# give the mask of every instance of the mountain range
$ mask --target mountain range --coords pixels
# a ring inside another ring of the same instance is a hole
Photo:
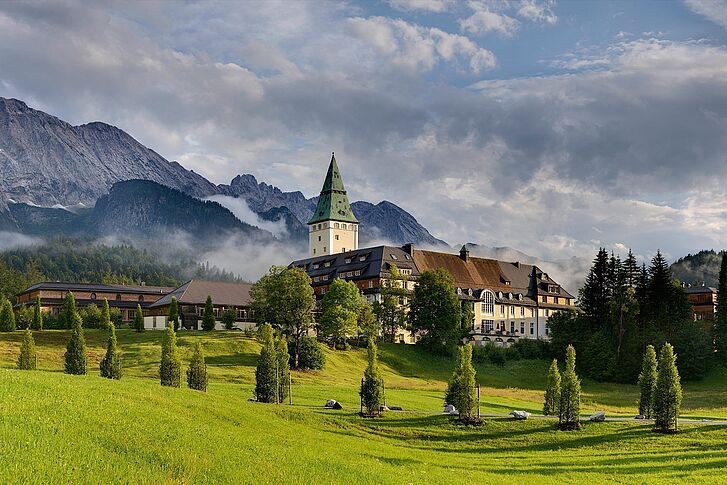
[[[120,129],[102,122],[96,122],[75,126],[46,113],[29,107],[21,100],[0,98],[0,166],[3,176],[0,180],[0,229],[31,233],[45,232],[58,228],[78,234],[86,233],[96,235],[154,233],[168,229],[169,222],[185,210],[169,204],[143,206],[138,198],[141,187],[147,195],[161,191],[148,185],[118,183],[131,180],[146,180],[166,186],[191,197],[183,201],[195,206],[188,211],[201,216],[204,212],[192,200],[222,195],[244,200],[260,220],[281,223],[286,227],[283,237],[302,246],[307,239],[306,222],[314,210],[317,198],[307,198],[300,192],[284,192],[276,187],[260,182],[251,174],[238,175],[228,184],[217,185],[174,161],[167,160]],[[398,245],[408,242],[430,246],[445,246],[445,242],[434,237],[405,210],[386,200],[376,204],[358,200],[351,205],[360,222],[361,244],[381,239]],[[216,215],[198,221],[188,220],[181,225],[195,227],[205,224],[210,231],[215,232],[214,221],[224,221],[231,213],[217,203],[206,208]],[[249,221],[237,220],[243,225],[226,222],[222,230],[243,228],[249,235],[254,232]],[[68,208],[80,215],[85,208],[95,208],[81,217],[51,209]],[[182,201],[176,193],[177,203]]]

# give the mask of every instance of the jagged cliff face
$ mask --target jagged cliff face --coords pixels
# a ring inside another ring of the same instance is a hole
[[[79,126],[73,126],[55,117],[30,108],[23,102],[12,99],[0,98],[0,188],[2,209],[8,199],[45,206],[59,205],[70,206],[78,204],[93,205],[100,195],[106,194],[115,182],[133,179],[148,179],[173,187],[195,196],[204,196],[217,192],[216,186],[201,176],[165,159],[139,143],[124,131],[107,124],[97,122]]]
[[[258,182],[252,174],[243,174],[235,177],[229,185],[219,185],[218,190],[224,195],[245,199],[252,210],[258,213],[265,213],[275,208],[286,207],[302,224],[306,224],[315,209],[317,199],[307,199],[300,191],[290,192],[284,192],[276,187],[262,182]]]

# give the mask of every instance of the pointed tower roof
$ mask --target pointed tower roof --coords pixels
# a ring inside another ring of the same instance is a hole
[[[328,220],[333,220],[343,222],[359,223],[354,215],[349,202],[334,154],[333,152],[327,173],[318,201],[316,209],[308,224],[312,224]]]

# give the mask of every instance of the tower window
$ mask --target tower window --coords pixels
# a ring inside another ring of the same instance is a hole
[[[322,240],[320,234],[318,237],[318,241],[321,241]]]
[[[347,229],[347,225],[346,224],[342,224],[341,227],[343,229]]]
[[[335,228],[339,228],[339,223],[335,223]]]
[[[339,235],[335,235],[335,240],[339,240]]]

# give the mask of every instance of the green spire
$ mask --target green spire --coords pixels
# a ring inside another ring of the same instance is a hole
[[[307,224],[312,224],[328,220],[333,220],[343,222],[359,223],[352,211],[334,154],[332,154],[331,160],[318,202],[314,214]]]

